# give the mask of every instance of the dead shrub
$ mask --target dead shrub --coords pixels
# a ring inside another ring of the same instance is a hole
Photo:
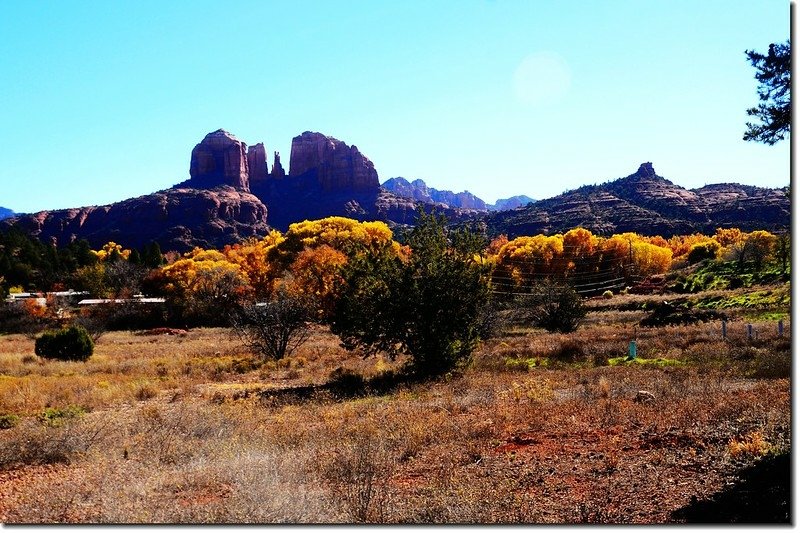
[[[361,436],[337,449],[324,470],[326,479],[333,485],[334,493],[344,506],[348,514],[354,521],[361,522],[382,523],[387,520],[390,495],[386,482],[394,470],[394,462],[387,450],[368,436]]]
[[[0,470],[10,469],[17,466],[62,463],[69,463],[77,456],[85,453],[102,442],[110,429],[110,421],[103,419],[95,418],[90,421],[74,419],[67,420],[58,425],[43,424],[34,419],[25,419],[4,433],[0,440]]]
[[[584,349],[584,344],[580,341],[572,339],[561,340],[558,346],[549,353],[548,357],[552,360],[563,363],[574,363],[583,361],[588,357]]]

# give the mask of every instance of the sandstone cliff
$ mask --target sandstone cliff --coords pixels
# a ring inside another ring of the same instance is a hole
[[[268,179],[268,171],[266,157],[266,150],[263,143],[258,143],[247,148],[247,164],[249,172],[249,183],[259,183]]]
[[[292,178],[310,176],[315,178],[324,191],[350,191],[359,192],[378,191],[379,187],[378,175],[372,162],[361,153],[355,145],[349,146],[343,142],[319,133],[307,131],[292,139],[289,174]]]
[[[205,136],[203,140],[195,146],[191,153],[190,170],[190,179],[187,183],[190,187],[200,189],[208,189],[223,185],[227,185],[245,191],[249,191],[249,175],[247,151],[247,145],[225,130],[219,129]]]

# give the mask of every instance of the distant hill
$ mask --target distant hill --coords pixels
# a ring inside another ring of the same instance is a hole
[[[440,190],[430,187],[421,179],[417,179],[411,182],[402,177],[387,179],[381,186],[393,194],[429,204],[443,204],[448,207],[485,211],[489,209],[484,201],[468,191],[457,193],[447,190]]]
[[[393,194],[429,204],[442,204],[446,207],[484,211],[494,211],[512,209],[536,201],[527,196],[521,195],[499,200],[494,204],[489,204],[468,191],[458,193],[448,190],[439,190],[429,186],[421,178],[410,182],[401,176],[386,180],[381,186]]]
[[[737,227],[746,231],[761,229],[773,231],[787,230],[790,225],[790,200],[785,189],[771,189],[733,184],[708,185],[699,189],[687,190],[656,174],[651,163],[643,163],[635,174],[600,185],[584,186],[549,199],[538,201],[531,206],[489,214],[484,218],[492,235],[505,234],[509,236],[562,233],[579,225],[600,235],[632,231],[645,235],[661,235],[665,237],[696,232],[713,233],[717,227]]]
[[[15,215],[14,211],[11,211],[13,210],[2,207],[0,207],[0,220],[7,218],[9,218]]]
[[[536,200],[525,195],[518,195],[505,199],[499,199],[493,204],[487,204],[488,209],[491,211],[500,211],[514,209],[536,202]]]

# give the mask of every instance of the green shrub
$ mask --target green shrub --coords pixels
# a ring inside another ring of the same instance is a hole
[[[570,286],[559,284],[548,279],[535,285],[532,293],[525,302],[530,311],[531,317],[534,325],[545,329],[549,332],[569,333],[576,330],[587,313],[587,310],[580,295]]]
[[[607,290],[602,293],[603,300],[604,299],[612,299],[613,297],[613,293],[611,290]]]
[[[19,417],[15,415],[9,414],[0,415],[0,429],[9,429],[15,427],[19,422]]]
[[[72,326],[64,329],[46,331],[35,341],[35,352],[38,356],[50,359],[55,359],[65,361],[86,361],[93,353],[94,344],[89,334],[83,327],[77,326]]]
[[[474,262],[466,248],[460,248],[450,241],[444,218],[420,212],[418,223],[406,238],[412,252],[409,260],[402,260],[389,250],[382,254],[352,258],[343,271],[344,282],[330,322],[331,331],[339,337],[343,346],[350,350],[361,349],[366,356],[385,352],[391,359],[408,354],[410,371],[420,378],[438,377],[468,364],[480,338],[481,329],[486,334],[486,318],[481,315],[486,311],[490,293],[484,267]]]
[[[63,425],[66,420],[70,420],[78,418],[84,415],[86,411],[84,408],[75,405],[71,405],[65,408],[59,408],[55,407],[47,408],[37,416],[38,420],[44,425],[52,427],[59,427]]]

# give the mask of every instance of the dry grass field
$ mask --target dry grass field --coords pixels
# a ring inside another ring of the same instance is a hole
[[[33,341],[21,335],[0,336],[0,519],[4,523],[282,523],[286,522],[461,523],[652,523],[744,520],[747,504],[770,513],[769,503],[783,513],[786,495],[767,483],[790,475],[785,453],[790,450],[790,344],[788,319],[784,336],[779,338],[775,321],[758,320],[751,310],[732,310],[727,339],[722,339],[719,321],[657,328],[635,327],[647,312],[635,309],[639,303],[664,297],[621,296],[593,301],[584,325],[571,335],[551,334],[535,329],[517,329],[481,345],[470,368],[435,382],[399,385],[388,393],[339,398],[320,388],[303,395],[283,394],[281,390],[325,383],[335,368],[346,368],[370,378],[398,366],[399,362],[362,358],[339,347],[338,340],[321,328],[286,362],[262,364],[226,329],[198,329],[174,336],[111,331],[101,338],[87,363],[45,361],[33,355]],[[638,347],[637,361],[619,364],[634,336]],[[746,324],[754,324],[755,337],[747,339]]]

